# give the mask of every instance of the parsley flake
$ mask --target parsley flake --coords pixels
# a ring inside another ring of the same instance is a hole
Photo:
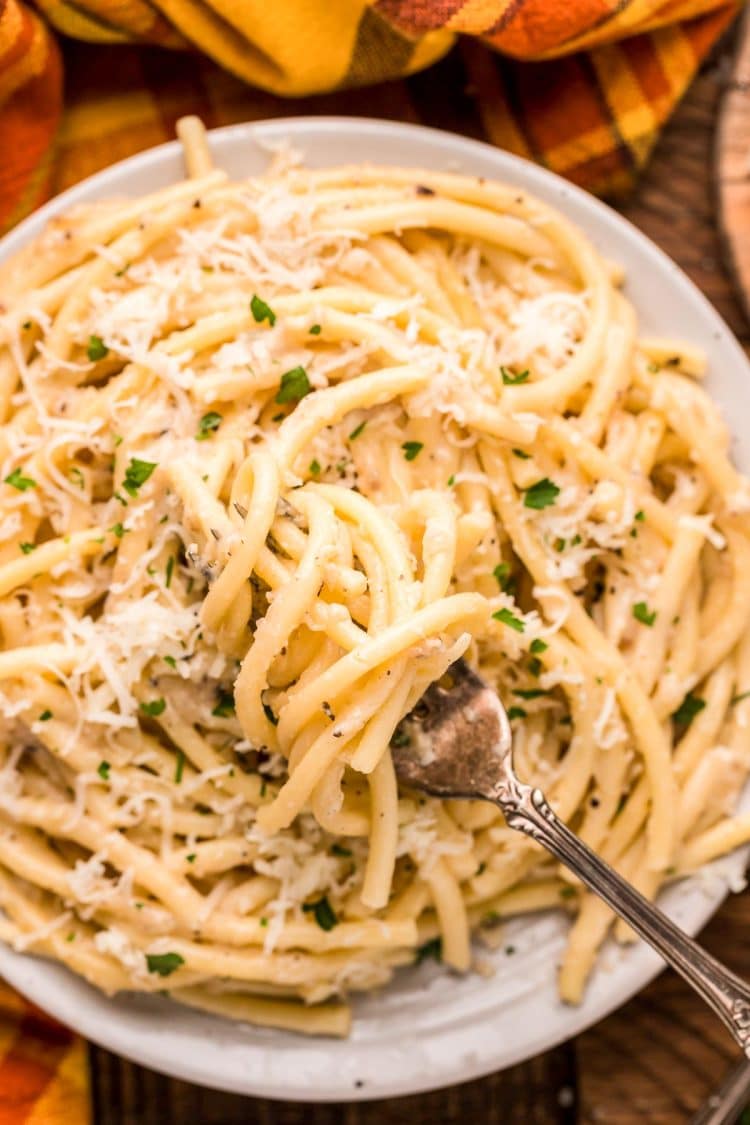
[[[504,560],[493,569],[493,575],[497,581],[501,590],[506,591],[508,587],[508,582],[510,575],[510,564]]]
[[[535,510],[541,510],[554,504],[560,492],[560,488],[552,481],[546,477],[539,480],[525,490],[524,501],[524,507]]]
[[[36,486],[36,481],[31,478],[23,476],[21,469],[17,467],[4,479],[4,483],[8,484],[20,491],[25,491]]]
[[[414,461],[424,447],[424,443],[417,441],[408,441],[403,443],[401,447],[404,452],[405,459],[409,462]]]
[[[218,430],[223,420],[223,415],[215,411],[210,411],[203,415],[199,422],[197,431],[195,436],[195,440],[202,441],[208,439],[212,433]]]
[[[322,470],[320,463],[316,460],[318,459],[313,459],[310,463],[309,468],[310,475],[319,476]]]
[[[50,709],[46,709],[39,715],[38,720],[42,722],[48,721],[53,717],[53,713]]]
[[[136,458],[132,458],[126,470],[123,482],[123,487],[128,494],[132,497],[136,496],[140,487],[149,479],[156,468],[158,463],[154,463]]]
[[[644,601],[633,604],[632,611],[633,617],[642,624],[648,627],[652,627],[656,619],[657,615],[657,611],[649,611],[648,604]]]
[[[530,689],[514,689],[513,694],[525,700],[531,700],[548,695],[549,694],[548,690],[540,688],[532,688]]]
[[[531,458],[531,454],[530,454],[519,448],[512,448],[512,454],[519,459],[523,460],[527,460]]]
[[[174,779],[176,784],[180,784],[182,780],[185,766],[185,753],[180,749],[178,749],[176,759],[175,772]]]
[[[166,563],[165,572],[165,587],[169,588],[171,584],[175,564],[175,560],[174,556],[170,556]]]
[[[217,703],[211,713],[214,717],[225,718],[231,717],[235,712],[235,705],[232,693],[220,692]]]
[[[316,336],[320,335],[321,331],[321,324],[313,324],[309,330],[309,334]]]
[[[367,420],[363,420],[349,435],[349,441],[354,441],[361,435],[365,428],[367,424]]]
[[[90,335],[87,347],[87,354],[88,358],[91,362],[95,362],[104,358],[109,354],[109,349],[104,343],[101,337],[97,335]]]
[[[338,923],[338,919],[336,914],[331,906],[327,897],[323,896],[322,898],[312,903],[306,903],[301,906],[304,913],[313,913],[315,920],[319,927],[325,931],[331,931]]]
[[[507,367],[501,365],[500,370],[503,384],[511,386],[518,385],[526,382],[530,374],[530,370],[526,369],[516,375]]]
[[[280,386],[275,398],[275,402],[281,404],[299,401],[312,391],[312,387],[305,369],[301,366],[297,366],[284,373],[281,378]]]
[[[100,763],[97,769],[98,775],[105,781],[109,780],[111,766],[109,762],[103,759]]]
[[[161,954],[146,954],[146,959],[148,971],[163,977],[169,976],[185,963],[184,959],[179,953],[173,952],[168,952]]]
[[[549,648],[548,644],[538,637],[531,641],[530,652],[535,655],[545,652]]]
[[[258,324],[267,321],[272,328],[276,322],[276,315],[267,303],[255,294],[251,297],[250,308],[253,318]]]
[[[166,701],[162,698],[158,698],[152,701],[142,702],[139,704],[140,710],[145,714],[149,716],[156,717],[162,714],[166,707]]]
[[[23,542],[19,544],[21,552],[25,555],[32,553],[36,548],[35,544],[28,542]]]
[[[523,633],[525,628],[525,623],[515,615],[506,607],[504,607],[492,614],[493,619],[500,621],[517,632]]]
[[[519,706],[514,705],[508,709],[507,714],[509,720],[520,719],[528,717],[525,709]]]
[[[676,711],[671,715],[674,722],[680,725],[689,726],[696,715],[702,711],[706,705],[706,701],[698,696],[688,693]]]

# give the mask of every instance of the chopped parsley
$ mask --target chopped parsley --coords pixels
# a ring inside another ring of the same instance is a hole
[[[197,854],[195,853],[191,853],[186,856],[186,861],[191,864],[194,863],[197,858]]]
[[[111,531],[118,539],[123,537],[127,529],[125,529],[122,523],[118,521],[110,529]]]
[[[632,609],[633,617],[642,624],[648,627],[652,627],[656,619],[657,615],[657,611],[649,611],[648,605],[644,600],[633,605]]]
[[[4,479],[4,483],[8,484],[20,491],[25,491],[36,486],[36,481],[31,478],[23,476],[21,469],[17,467]]]
[[[253,318],[258,324],[267,321],[272,328],[276,322],[276,315],[267,303],[255,294],[251,297],[250,308]]]
[[[171,584],[175,564],[175,560],[174,556],[170,556],[165,567],[165,584],[166,588],[169,588]]]
[[[545,477],[536,482],[525,490],[524,501],[524,506],[529,509],[540,510],[554,504],[560,492],[560,488],[552,481]]]
[[[312,387],[305,369],[301,366],[296,366],[282,375],[279,389],[275,397],[275,403],[282,404],[299,401],[312,391]]]
[[[321,334],[321,324],[313,324],[309,330],[309,334],[316,336]]]
[[[104,343],[101,337],[97,335],[90,335],[87,347],[87,356],[90,361],[95,362],[104,358],[109,354],[109,349]]]
[[[69,469],[68,474],[69,479],[77,485],[82,490],[84,489],[85,481],[82,471],[78,467],[74,466]]]
[[[510,563],[503,561],[496,566],[493,570],[493,575],[497,581],[502,591],[506,591],[508,587],[508,580],[510,576]]]
[[[170,655],[166,655],[163,659],[168,665],[174,669],[176,669],[176,659]]]
[[[448,479],[447,482],[447,487],[453,487],[455,483],[456,479],[455,474],[451,474]]]
[[[337,843],[334,843],[331,847],[331,854],[340,857],[351,857],[353,852],[349,849]]]
[[[523,633],[525,628],[525,623],[515,615],[506,607],[504,607],[492,614],[493,619],[500,621],[517,632]]]
[[[677,710],[671,715],[674,722],[680,725],[689,726],[694,718],[699,713],[705,708],[706,704],[705,700],[689,692],[685,697]]]
[[[646,518],[645,513],[642,509],[635,513],[634,519],[639,522],[644,522]]]
[[[365,428],[367,424],[367,420],[363,420],[349,435],[349,441],[354,441],[361,435]]]
[[[576,896],[576,891],[574,887],[570,886],[563,886],[559,892],[561,899],[570,899]]]
[[[207,440],[213,432],[217,431],[223,420],[223,415],[215,411],[210,411],[203,415],[200,419],[195,437],[199,441]]]
[[[528,667],[529,673],[535,677],[538,677],[541,673],[543,666],[538,657],[532,657],[529,662]]]
[[[548,644],[538,637],[531,641],[530,652],[536,655],[545,652],[548,648]]]
[[[176,759],[174,780],[176,784],[180,784],[182,780],[185,766],[185,753],[180,749],[178,749]]]
[[[513,694],[525,700],[531,700],[548,695],[549,693],[546,689],[536,688],[532,688],[530,689],[514,689]]]
[[[53,717],[53,713],[50,709],[46,709],[39,715],[38,720],[42,722],[48,721]]]
[[[98,775],[105,781],[109,780],[111,766],[109,762],[103,759],[100,763],[97,769]]]
[[[524,383],[529,379],[530,371],[526,369],[516,375],[507,367],[501,365],[500,370],[503,384],[512,386]]]
[[[136,458],[132,458],[126,470],[123,482],[123,487],[128,494],[132,497],[136,496],[140,487],[149,479],[156,468],[158,463],[154,463]]]
[[[152,701],[142,702],[139,704],[140,710],[145,714],[149,716],[156,717],[162,714],[166,707],[166,701],[162,698],[158,698]]]
[[[519,706],[514,705],[508,709],[507,714],[509,720],[522,719],[527,717],[527,713],[525,709]]]
[[[303,904],[302,909],[304,913],[312,913],[318,926],[325,931],[331,931],[338,923],[338,919],[335,912],[331,906],[327,897],[325,896],[315,902]]]
[[[36,549],[36,545],[32,543],[28,542],[23,542],[19,544],[21,552],[25,555],[32,553]]]
[[[232,717],[235,713],[235,705],[232,693],[220,692],[217,703],[211,713],[214,717],[225,718]]]
[[[442,960],[442,941],[439,936],[427,942],[417,949],[415,959],[415,964],[420,966],[425,960],[433,959],[439,962]]]
[[[414,461],[424,447],[424,443],[417,441],[408,441],[403,443],[401,447],[404,452],[405,459],[409,462]]]
[[[163,977],[169,976],[185,963],[183,958],[179,953],[173,952],[168,952],[161,954],[146,954],[146,959],[148,971]]]
[[[317,459],[314,459],[310,462],[309,469],[310,474],[316,476],[320,475],[321,471],[321,466]]]
[[[531,458],[531,454],[530,454],[519,448],[512,448],[512,454],[516,457],[522,460],[526,460]]]

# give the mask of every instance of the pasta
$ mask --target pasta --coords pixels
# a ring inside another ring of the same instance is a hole
[[[266,175],[235,184],[213,168],[200,122],[180,122],[189,179],[143,199],[90,204],[52,222],[43,236],[0,269],[0,708],[0,936],[16,948],[56,958],[106,992],[167,990],[178,1001],[253,1022],[318,1034],[346,1034],[351,993],[384,985],[396,968],[437,951],[458,972],[472,967],[472,932],[488,938],[506,916],[563,906],[573,919],[560,974],[561,997],[578,1001],[613,917],[534,843],[510,831],[490,804],[430,799],[398,787],[388,749],[400,720],[462,654],[496,687],[512,718],[518,772],[541,785],[559,815],[646,894],[750,839],[750,819],[732,813],[750,771],[749,486],[731,462],[727,429],[700,384],[704,358],[677,341],[641,338],[618,272],[560,215],[516,188],[451,174],[366,166],[310,171],[280,152]]]

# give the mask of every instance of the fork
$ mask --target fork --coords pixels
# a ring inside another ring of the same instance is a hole
[[[556,815],[540,789],[521,782],[513,769],[511,727],[505,710],[494,691],[460,659],[449,670],[450,687],[432,684],[413,711],[402,721],[391,747],[396,774],[403,784],[442,798],[484,799],[501,808],[508,826],[535,839],[577,876],[688,982],[723,1022],[746,1056],[750,1059],[750,987],[696,943],[566,827]]]

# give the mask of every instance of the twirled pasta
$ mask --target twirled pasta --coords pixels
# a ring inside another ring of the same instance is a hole
[[[266,176],[235,184],[212,168],[200,126],[181,124],[191,179],[137,201],[90,204],[63,218],[0,271],[0,462],[0,703],[4,717],[0,779],[0,935],[15,946],[55,957],[105,990],[165,988],[181,1002],[274,1026],[338,1035],[348,1028],[347,992],[378,986],[438,935],[444,962],[462,971],[471,967],[470,933],[508,915],[563,905],[576,915],[559,979],[562,997],[576,1001],[612,921],[608,911],[488,805],[430,800],[398,789],[388,748],[400,718],[461,653],[479,667],[509,705],[520,772],[540,782],[561,817],[646,893],[750,838],[750,821],[731,814],[750,767],[747,731],[750,688],[748,486],[730,462],[726,429],[699,384],[703,358],[673,341],[641,340],[617,273],[562,216],[515,188],[454,175],[362,166],[311,172],[280,158]]]

